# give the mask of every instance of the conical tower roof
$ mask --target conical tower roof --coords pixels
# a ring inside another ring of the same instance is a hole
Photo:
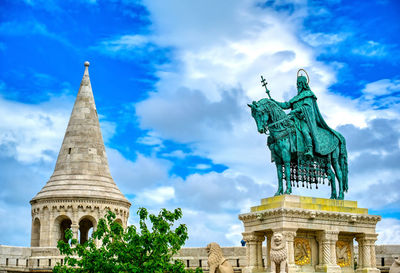
[[[69,199],[74,198],[99,199],[122,202],[130,206],[130,203],[120,191],[111,177],[97,113],[95,103],[88,72],[89,62],[85,62],[85,70],[78,94],[75,102],[53,174],[47,183],[35,197],[31,201],[31,203],[44,199]]]

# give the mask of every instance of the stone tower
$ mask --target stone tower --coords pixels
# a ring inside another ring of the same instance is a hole
[[[64,239],[65,229],[71,228],[75,237],[82,243],[87,240],[91,229],[95,229],[98,221],[109,209],[117,215],[117,221],[126,227],[129,214],[130,203],[120,191],[111,177],[102,136],[88,72],[89,62],[85,62],[85,69],[83,77],[58,157],[54,172],[47,183],[35,197],[30,201],[32,218],[31,247],[55,247],[58,241]]]

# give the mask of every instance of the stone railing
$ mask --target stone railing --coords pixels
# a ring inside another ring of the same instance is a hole
[[[40,270],[42,272],[51,272],[53,267],[58,263],[63,263],[63,256],[60,256],[57,248],[43,247],[26,247],[4,246],[0,246],[0,272],[28,272]]]
[[[185,264],[186,268],[194,269],[198,267],[203,269],[204,272],[208,272],[208,266],[207,262],[208,258],[207,253],[205,248],[198,248],[192,247],[194,248],[182,248],[179,252],[174,258],[181,260]],[[221,247],[224,257],[230,262],[233,267],[235,272],[241,272],[241,268],[246,265],[246,247]]]
[[[57,248],[45,247],[24,247],[6,246],[0,245],[0,273],[7,272],[28,272],[32,271],[51,272],[52,268],[58,263],[62,264],[64,262],[63,257],[59,255]],[[207,256],[206,248],[184,248],[173,258],[182,260],[186,267],[192,269],[199,267],[208,273]],[[383,273],[388,271],[395,258],[400,257],[400,245],[376,245],[376,262],[377,266]],[[222,247],[223,255],[231,264],[234,268],[235,272],[241,272],[241,270],[246,264],[246,247]],[[358,250],[356,245],[355,250],[355,257],[356,259]],[[265,263],[265,255],[263,255],[263,263]],[[265,246],[263,246],[263,253],[265,253]]]

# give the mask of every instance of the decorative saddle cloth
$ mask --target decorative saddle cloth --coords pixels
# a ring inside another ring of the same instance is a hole
[[[329,154],[335,150],[339,144],[339,140],[337,136],[333,133],[325,129],[318,127],[317,126],[317,131],[316,135],[313,140],[313,142],[314,152],[322,156],[328,155]],[[303,135],[300,130],[299,131],[296,127],[296,140],[297,152],[300,153],[304,153],[306,147]]]

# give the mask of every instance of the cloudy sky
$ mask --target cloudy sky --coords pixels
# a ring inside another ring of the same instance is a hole
[[[83,61],[90,60],[90,75],[112,175],[120,189],[132,202],[130,224],[136,223],[136,209],[142,205],[155,212],[164,207],[171,209],[181,207],[184,213],[183,222],[189,226],[189,239],[186,246],[204,246],[212,240],[226,246],[239,245],[243,226],[237,216],[276,191],[276,173],[266,146],[266,136],[258,134],[246,103],[266,97],[259,81],[262,74],[267,79],[272,96],[278,100],[287,100],[295,95],[296,72],[300,68],[306,69],[311,77],[310,86],[317,96],[319,106],[328,124],[342,133],[347,138],[349,157],[349,192],[346,199],[359,201],[358,205],[384,217],[378,226],[380,244],[400,244],[400,20],[400,4],[396,1],[312,1],[294,0],[272,1],[247,0],[157,1],[143,0],[81,1],[1,0],[0,6],[0,244],[28,246],[30,242],[31,221],[29,200],[42,188],[52,173],[84,69]],[[329,187],[318,190],[295,189],[294,194],[329,198]]]

